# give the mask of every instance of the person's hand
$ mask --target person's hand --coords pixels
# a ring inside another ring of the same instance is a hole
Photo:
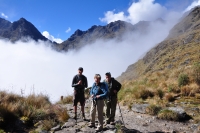
[[[91,98],[94,98],[94,95],[91,95]]]
[[[97,95],[96,98],[99,98],[100,96],[101,95]]]
[[[82,83],[82,81],[81,80],[76,84],[81,85]]]
[[[117,93],[117,91],[115,90],[112,92]]]

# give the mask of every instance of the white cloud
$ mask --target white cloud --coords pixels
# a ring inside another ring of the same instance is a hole
[[[109,11],[105,13],[105,17],[103,18],[98,18],[103,22],[109,23],[112,22],[119,20],[127,21],[127,18],[124,14],[124,12],[114,13],[114,11]]]
[[[138,33],[126,34],[124,37],[123,41],[119,41],[113,40],[107,42],[100,40],[97,41],[93,44],[84,46],[79,52],[70,51],[66,53],[61,53],[57,52],[46,46],[45,42],[33,42],[35,41],[24,42],[18,41],[14,46],[12,43],[1,40],[0,41],[0,90],[11,91],[20,94],[22,89],[26,96],[27,95],[34,92],[46,94],[50,97],[51,101],[58,101],[61,95],[67,96],[66,95],[72,94],[73,90],[71,86],[71,82],[74,75],[77,74],[77,70],[80,66],[84,68],[84,75],[86,76],[90,87],[94,81],[93,76],[97,73],[101,74],[103,81],[105,73],[106,72],[110,71],[113,77],[117,77],[123,72],[124,72],[129,65],[135,62],[146,52],[165,38],[168,34],[169,29],[174,25],[170,24],[164,24],[158,23],[149,27],[149,31],[145,34],[142,35]]]
[[[59,38],[55,38],[54,36],[50,35],[48,31],[44,31],[43,33],[42,31],[42,35],[49,39],[50,40],[58,43],[62,43],[63,41],[63,40]]]
[[[7,19],[9,17],[3,13],[1,13],[1,16]]]
[[[189,11],[190,10],[195,7],[200,5],[200,0],[194,0],[196,1],[192,2],[192,4],[187,7],[184,11],[185,12]]]
[[[67,33],[71,31],[71,28],[69,26],[68,28],[65,32]]]
[[[109,11],[105,13],[105,17],[99,19],[103,22],[109,23],[118,20],[123,20],[131,23],[134,24],[140,21],[153,21],[157,19],[158,18],[163,18],[167,13],[167,9],[161,5],[157,3],[154,3],[155,0],[140,0],[137,2],[133,2],[130,7],[129,7],[127,11],[128,12],[128,16],[127,14],[126,16],[124,12],[114,13],[114,11]]]

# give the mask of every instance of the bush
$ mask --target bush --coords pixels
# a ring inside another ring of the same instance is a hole
[[[161,110],[158,115],[158,118],[166,120],[178,121],[179,120],[178,115],[177,113],[171,110],[164,109],[166,110]]]
[[[178,78],[178,85],[179,87],[187,85],[189,83],[189,79],[188,75],[184,74],[180,74]]]
[[[175,99],[173,95],[171,94],[167,94],[166,93],[165,98],[168,102],[173,102]]]
[[[156,91],[156,95],[161,99],[162,99],[164,95],[164,91],[160,89],[157,89]]]
[[[170,84],[168,87],[168,92],[179,93],[180,93],[180,87],[178,87],[178,86],[174,84]]]
[[[194,79],[196,83],[200,84],[200,63],[196,63],[193,65],[193,69],[192,74]]]
[[[154,93],[147,89],[142,89],[137,92],[134,93],[136,94],[134,94],[136,98],[142,98],[144,100],[148,98],[149,97],[153,97],[154,95]]]
[[[181,92],[182,96],[189,96],[193,97],[198,93],[200,92],[200,88],[196,83],[192,83],[192,84],[181,87]]]
[[[182,87],[181,88],[181,95],[184,96],[189,96],[191,92],[191,88],[190,90],[189,86],[184,86]]]
[[[158,106],[151,104],[153,105],[148,106],[145,111],[146,111],[147,114],[153,115],[157,115],[158,113],[161,109],[162,108]]]

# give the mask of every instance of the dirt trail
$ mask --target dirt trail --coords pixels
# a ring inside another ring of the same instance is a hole
[[[124,106],[120,106],[121,112],[123,113],[120,113],[119,107],[117,104],[116,117],[116,122],[117,124],[122,123],[122,117],[124,122],[125,127],[122,126],[123,131],[126,133],[176,133],[192,133],[196,130],[199,125],[198,124],[194,124],[190,121],[184,122],[178,122],[162,120],[158,119],[156,116],[152,116],[145,114],[138,113],[131,111],[130,111]],[[84,133],[93,133],[95,132],[95,128],[91,128],[87,127],[89,119],[89,114],[91,102],[87,100],[85,108],[85,114],[88,121],[84,121],[80,119],[79,118],[76,124],[71,118],[66,124],[67,126],[60,131],[57,131],[57,133],[71,132]],[[102,133],[114,133],[117,131],[116,126],[108,125],[107,125]],[[65,105],[65,106],[68,110],[71,117],[73,116],[73,108],[71,104],[67,104],[69,105]],[[80,111],[80,106],[79,109]]]

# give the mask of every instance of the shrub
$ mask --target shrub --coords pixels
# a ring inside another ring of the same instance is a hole
[[[189,96],[193,97],[198,93],[200,92],[200,88],[196,83],[192,83],[192,84],[181,87],[181,92],[182,96]]]
[[[194,79],[196,83],[200,84],[200,63],[196,63],[193,65],[193,69],[192,74]]]
[[[171,110],[163,109],[165,110],[161,110],[158,114],[158,118],[161,119],[167,120],[178,121],[179,120],[178,115],[177,113]]]
[[[157,115],[158,113],[161,109],[162,108],[158,106],[151,104],[153,105],[148,106],[145,111],[147,111],[145,112],[151,115]]]
[[[62,103],[65,104],[72,103],[73,101],[73,96],[72,95],[70,96],[71,95],[64,97]]]
[[[136,98],[142,98],[144,100],[148,98],[149,97],[153,97],[154,95],[154,93],[147,89],[142,89],[137,92],[134,93],[136,94],[134,94]]]
[[[164,91],[160,89],[157,89],[155,93],[156,93],[157,96],[161,99],[162,99],[164,95]]]
[[[0,129],[0,133],[6,133],[4,130]]]
[[[187,85],[189,83],[189,79],[188,75],[184,74],[180,74],[178,78],[178,85],[179,87]]]
[[[174,84],[170,84],[168,87],[168,92],[179,93],[180,93],[180,88]]]
[[[69,115],[66,108],[63,108],[59,106],[54,106],[53,109],[57,117],[60,122],[65,122],[69,119]]]
[[[181,87],[181,95],[184,96],[189,96],[191,92],[191,90],[188,85],[186,86]]]
[[[85,89],[85,98],[88,99],[89,99],[90,95],[90,91],[91,87],[87,87],[89,88]]]
[[[166,93],[165,98],[168,102],[173,102],[175,99],[173,95],[171,94],[167,94]]]

